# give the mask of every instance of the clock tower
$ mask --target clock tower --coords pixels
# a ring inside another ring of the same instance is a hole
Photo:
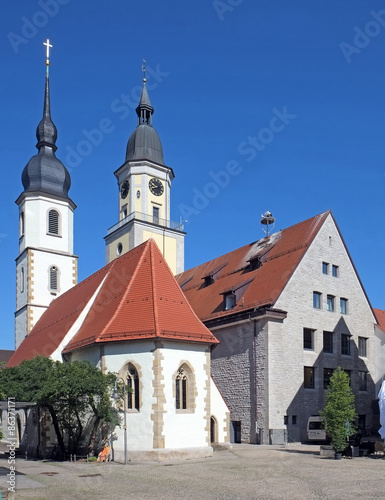
[[[105,238],[106,242],[106,259],[107,263],[132,249],[150,238],[154,239],[174,274],[178,274],[184,270],[184,237],[183,224],[170,221],[170,197],[171,183],[174,178],[174,171],[164,163],[162,146],[158,135],[152,124],[152,117],[154,110],[151,104],[146,86],[146,79],[144,78],[140,101],[136,111],[138,118],[138,125],[129,138],[127,146],[125,163],[115,171],[119,189],[119,222],[109,229]]]

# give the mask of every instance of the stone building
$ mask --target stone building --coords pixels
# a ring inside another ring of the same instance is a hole
[[[375,422],[373,407],[376,397],[376,386],[384,370],[376,362],[376,355],[375,315],[332,214],[328,211],[180,274],[177,280],[197,315],[221,343],[213,347],[211,364],[213,377],[230,409],[232,441],[275,443],[306,440],[306,424],[309,416],[316,414],[323,408],[326,388],[333,370],[339,365],[349,373],[352,388],[356,396],[356,405],[360,427],[372,426]]]

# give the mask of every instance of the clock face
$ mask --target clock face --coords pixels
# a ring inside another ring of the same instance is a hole
[[[130,185],[128,180],[125,180],[121,186],[121,196],[124,200],[127,197],[129,190]]]
[[[152,194],[158,196],[162,195],[164,191],[164,187],[162,183],[159,179],[153,178],[149,180],[149,188]]]

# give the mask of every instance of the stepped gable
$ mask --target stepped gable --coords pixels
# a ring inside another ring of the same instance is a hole
[[[277,300],[323,223],[331,212],[328,211],[224,255],[180,274],[176,277],[189,302],[200,319],[205,321],[226,316],[261,307],[273,306]],[[237,303],[232,309],[224,310],[224,302],[223,295],[232,291],[237,294]]]
[[[178,341],[199,342],[211,344],[219,342],[197,317],[185,297],[154,240],[151,239],[111,263],[111,268],[85,320],[77,333],[64,350],[65,353],[96,343],[160,338]]]

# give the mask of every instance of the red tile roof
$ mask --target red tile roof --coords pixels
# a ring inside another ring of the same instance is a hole
[[[193,309],[202,321],[206,321],[216,318],[227,316],[258,307],[274,305],[303,256],[330,212],[330,210],[258,241],[237,249],[231,252],[180,274],[176,277]],[[238,290],[236,306],[230,310],[224,311],[223,293]],[[258,258],[262,264],[259,268],[252,270],[249,261]],[[203,278],[215,274],[214,283],[205,286]]]
[[[38,354],[50,355],[55,351],[100,285],[97,295],[85,319],[77,332],[62,352],[69,352],[96,343],[100,343],[155,338],[159,338],[190,342],[199,342],[213,344],[219,342],[200,321],[189,304],[153,239],[151,239],[112,262],[52,302],[42,317],[11,358],[7,366],[13,366]]]
[[[379,309],[373,308],[374,313],[378,323],[378,325],[385,333],[385,311]]]

